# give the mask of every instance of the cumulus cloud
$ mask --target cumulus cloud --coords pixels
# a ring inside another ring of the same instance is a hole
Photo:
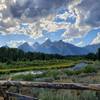
[[[54,32],[60,29],[62,29],[66,30],[62,35],[62,39],[70,42],[71,41],[75,38],[80,38],[84,36],[89,31],[94,28],[99,28],[100,26],[100,0],[94,1],[96,0],[0,0],[0,33],[7,34],[9,33],[10,34],[14,33],[19,34],[19,33],[28,34],[35,39],[42,37],[43,37],[43,31]],[[76,18],[76,20],[74,24],[69,23],[66,21],[68,17],[72,17]],[[56,18],[60,18],[61,19],[65,21],[59,23],[54,21]],[[62,8],[66,9],[63,13],[59,13],[59,9]]]
[[[49,15],[47,14],[55,13],[56,9],[62,6],[64,6],[68,4],[69,4],[69,2],[73,1],[71,0],[1,0],[0,2],[0,6],[1,6],[3,11],[4,11],[3,9],[6,9],[5,12],[9,10],[9,15],[10,13],[13,17],[17,18],[20,18],[24,16],[27,17],[36,19],[34,18],[39,17],[40,17],[44,16],[42,17]]]
[[[80,42],[75,44],[76,46],[81,47],[85,44],[83,43],[85,42],[81,41]]]
[[[87,24],[94,27],[100,27],[100,0],[95,0],[97,1],[93,0],[81,0],[81,1],[77,6],[77,7],[80,12],[81,19],[80,24],[85,24],[86,25]]]
[[[1,0],[0,3],[0,24],[1,28],[0,30],[6,31],[4,32],[7,33],[18,33],[20,32],[32,35],[33,37],[34,38],[42,36],[42,32],[44,28],[45,24],[44,27],[41,22],[42,21],[44,21],[40,19],[43,18],[44,18],[48,20],[48,19],[50,20],[51,19],[47,16],[53,16],[53,14],[56,14],[56,11],[59,7],[67,5],[67,4],[72,1],[70,0]],[[24,23],[28,23],[29,25],[29,29],[20,27],[20,23],[21,24]],[[53,24],[52,21],[51,24]],[[41,26],[42,24],[43,28]],[[52,26],[51,28],[53,28]]]
[[[71,25],[67,27],[67,31],[65,32],[64,32],[63,36],[66,40],[70,39],[68,40],[74,40],[74,38],[80,38],[78,37],[82,38],[84,35],[88,34],[89,31],[96,28],[100,28],[100,5],[99,7],[100,3],[100,0],[94,1],[96,0],[80,0],[80,1],[75,3],[74,1],[70,6],[69,4],[69,10],[71,13],[75,13],[73,14],[76,18],[76,23],[73,25]],[[63,17],[61,16],[62,18],[66,18],[63,16]],[[65,15],[68,16],[68,14]]]
[[[21,41],[14,40],[12,40],[8,42],[7,41],[6,45],[12,48],[15,48],[26,42],[25,40],[19,40]]]
[[[100,33],[97,33],[96,39],[95,37],[91,43],[92,46],[92,44],[96,44],[100,43]]]
[[[40,16],[44,16],[50,13],[54,11],[54,9],[55,9],[66,4],[66,2],[69,2],[69,0],[16,0],[16,2],[11,5],[11,12],[14,18],[15,17],[21,17],[23,15],[28,17],[32,17],[32,18]],[[52,10],[53,8],[53,11]]]

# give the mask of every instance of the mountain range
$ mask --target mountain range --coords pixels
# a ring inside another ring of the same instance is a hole
[[[100,49],[100,44],[90,45],[83,47],[78,47],[72,44],[63,42],[62,40],[52,42],[52,41],[48,39],[48,41],[47,39],[44,43],[40,44],[37,42],[35,43],[31,46],[26,42],[19,46],[18,49],[20,49],[24,51],[25,52],[38,52],[50,54],[57,54],[65,56],[68,55],[85,55],[89,53],[96,53],[98,49],[99,47]]]

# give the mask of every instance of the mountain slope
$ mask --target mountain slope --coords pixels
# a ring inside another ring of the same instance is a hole
[[[87,50],[84,49],[86,48],[83,48],[77,47],[71,44],[63,42],[62,40],[53,42],[49,41],[51,40],[46,40],[44,43],[39,46],[36,50],[37,52],[41,52],[45,53],[54,54],[67,55],[82,55],[87,54]]]
[[[26,42],[25,43],[19,46],[18,49],[20,49],[24,51],[25,52],[33,52],[33,48]]]
[[[30,52],[28,51],[33,52],[38,52],[50,54],[57,54],[65,56],[68,55],[85,55],[89,53],[96,53],[98,48],[100,48],[100,44],[85,46],[87,47],[79,47],[72,45],[73,44],[63,42],[62,40],[53,42],[48,39],[48,41],[47,39],[44,43],[40,44],[36,42],[37,43],[35,43],[31,46],[27,43],[25,43],[19,46],[18,48],[26,52]]]
[[[96,44],[92,45],[89,45],[85,47],[84,48],[88,50],[88,51],[92,53],[96,53],[98,50],[99,47],[100,49],[100,44]]]

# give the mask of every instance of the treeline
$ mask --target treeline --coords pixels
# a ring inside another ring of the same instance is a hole
[[[93,61],[98,60],[100,61],[100,48],[99,48],[96,54],[92,53],[90,53],[84,57],[87,59],[93,60],[95,60]]]
[[[5,63],[4,62],[8,63],[6,62],[10,63],[12,61],[25,61],[40,60],[45,60],[60,59],[65,59],[77,60],[80,59],[78,60],[83,59],[98,60],[96,59],[100,60],[100,49],[98,49],[98,52],[96,54],[90,53],[88,55],[82,56],[63,56],[56,54],[46,54],[42,53],[30,52],[25,52],[21,50],[14,48],[9,48],[1,47],[0,50],[0,62],[1,62]]]
[[[0,62],[8,62],[8,63],[12,61],[26,61],[39,60],[43,60],[58,59],[64,59],[65,57],[60,55],[54,54],[46,54],[42,53],[30,52],[25,52],[21,50],[14,48],[7,48],[3,47],[1,48],[0,49]]]
[[[99,60],[100,62],[100,47],[96,53],[89,53],[86,55],[78,55],[70,56],[66,56],[67,59],[78,60],[93,60],[91,61]]]

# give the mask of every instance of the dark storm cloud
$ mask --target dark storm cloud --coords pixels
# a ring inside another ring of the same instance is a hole
[[[94,27],[100,27],[100,0],[82,0],[82,1],[78,6],[79,9],[84,16],[84,19],[82,19],[84,23]]]
[[[49,14],[49,13],[53,13],[55,9],[56,9],[67,4],[73,0],[17,0],[16,3],[12,4],[10,8],[11,13],[13,16],[14,17],[19,18],[23,15],[27,17],[31,17],[32,18],[40,16],[45,16]]]

